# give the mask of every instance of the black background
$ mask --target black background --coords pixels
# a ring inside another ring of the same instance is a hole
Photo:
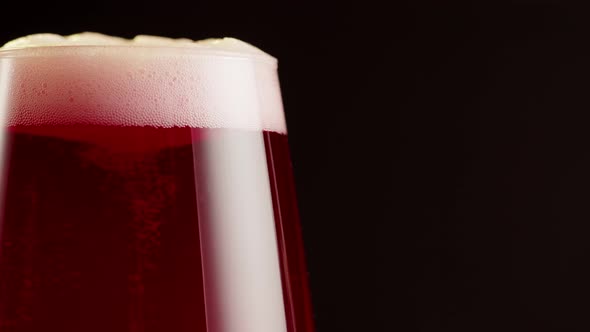
[[[256,45],[279,59],[279,70],[292,152],[311,282],[313,303],[318,331],[382,331],[387,328],[378,326],[375,297],[379,284],[375,282],[375,231],[378,223],[384,222],[384,206],[391,201],[391,164],[387,161],[393,157],[393,146],[384,139],[390,136],[381,127],[391,105],[379,105],[373,101],[376,88],[383,89],[373,79],[385,64],[386,47],[377,43],[377,35],[387,30],[385,21],[373,23],[365,21],[372,8],[352,4],[306,3],[291,1],[245,1],[232,3],[225,1],[160,1],[156,3],[113,1],[81,2],[69,4],[58,2],[11,2],[12,12],[4,11],[0,23],[0,41],[6,41],[24,35],[40,32],[68,34],[84,31],[93,31],[126,37],[147,34],[196,39],[232,36]],[[367,34],[368,23],[376,29]],[[367,51],[377,51],[369,59]]]
[[[399,102],[393,102],[394,113],[399,115],[396,139],[399,154],[394,168],[400,204],[393,216],[392,238],[401,246],[400,255],[391,255],[394,269],[391,279],[399,297],[391,297],[392,302],[399,303],[404,315],[395,316],[384,330],[425,331],[590,331],[590,158],[590,89],[589,10],[582,1],[519,1],[435,2],[416,1],[401,10],[399,37],[404,47],[395,67],[400,74],[393,81],[407,80]]]

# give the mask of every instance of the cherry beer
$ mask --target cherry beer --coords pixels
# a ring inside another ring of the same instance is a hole
[[[159,39],[143,37],[129,43],[105,37],[101,45],[68,45],[69,39],[59,38],[64,45],[0,49],[0,108],[3,124],[0,223],[0,332],[305,332],[312,331],[305,267],[286,134],[274,59],[249,45],[232,39],[168,45]],[[79,35],[78,40],[96,41],[99,35]]]

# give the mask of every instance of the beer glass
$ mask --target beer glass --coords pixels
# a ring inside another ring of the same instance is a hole
[[[0,120],[2,132],[0,144],[0,332],[312,332],[307,281],[287,138],[276,68],[276,60],[268,55],[234,48],[114,45],[65,45],[0,49]]]

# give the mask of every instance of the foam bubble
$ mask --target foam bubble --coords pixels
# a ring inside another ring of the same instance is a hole
[[[132,39],[127,39],[95,33],[86,32],[67,36],[48,34],[38,34],[22,37],[9,42],[0,48],[0,66],[8,82],[7,123],[14,126],[89,124],[129,126],[236,128],[286,132],[275,59],[257,48],[234,38],[212,39],[197,41],[140,35]]]

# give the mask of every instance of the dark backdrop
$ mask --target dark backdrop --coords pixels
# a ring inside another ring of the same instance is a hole
[[[398,30],[394,34],[402,46],[394,66],[399,74],[393,81],[406,81],[398,103],[392,98],[395,114],[399,115],[396,139],[399,154],[395,165],[396,187],[401,196],[395,211],[390,234],[401,247],[399,255],[388,255],[394,268],[390,278],[399,297],[391,297],[402,307],[400,320],[392,319],[387,331],[590,331],[590,48],[589,10],[582,1],[521,1],[409,1],[400,10]]]
[[[382,50],[366,61],[366,49],[375,50],[374,33],[366,34],[364,17],[365,6],[322,3],[306,3],[291,1],[246,1],[231,3],[227,1],[160,1],[156,3],[116,1],[81,1],[75,4],[50,1],[22,3],[11,1],[16,7],[12,12],[4,11],[0,22],[0,42],[39,31],[68,34],[84,31],[94,31],[131,38],[138,33],[197,39],[212,37],[232,36],[249,42],[277,57],[290,138],[310,276],[313,302],[318,331],[384,331],[377,325],[376,316],[375,247],[374,232],[377,224],[383,221],[382,209],[390,192],[390,181],[383,177],[388,166],[379,155],[385,153],[390,160],[393,149],[384,147],[384,131],[380,130],[388,105],[370,106],[374,88],[372,78],[384,63],[385,55]],[[387,24],[379,21],[382,32]]]

